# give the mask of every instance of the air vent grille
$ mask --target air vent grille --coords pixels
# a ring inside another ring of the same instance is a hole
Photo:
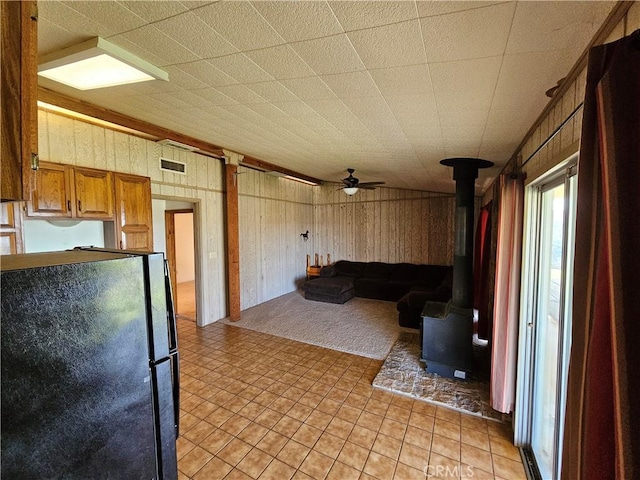
[[[160,157],[159,162],[160,160],[160,170],[169,171],[173,173],[186,174],[186,163],[181,162]]]

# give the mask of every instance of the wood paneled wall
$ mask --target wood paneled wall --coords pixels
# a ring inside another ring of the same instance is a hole
[[[398,189],[380,188],[373,190],[361,190],[354,196],[348,196],[334,186],[321,186],[314,189],[314,216],[315,220],[313,234],[316,252],[326,256],[328,252],[333,260],[378,261],[393,263],[406,262],[413,263],[451,265],[453,261],[455,196],[451,194],[411,191]],[[480,202],[479,197],[476,203],[476,219]]]
[[[196,250],[200,252],[196,262],[196,274],[202,303],[198,303],[199,323],[206,324],[227,316],[225,261],[223,163],[217,160],[193,153],[161,145],[144,139],[40,110],[39,115],[39,153],[42,160],[147,176],[151,178],[152,195],[157,198],[192,201],[196,205],[194,220]],[[159,170],[159,156],[187,163],[186,175]]]
[[[453,257],[455,196],[448,194],[381,188],[372,191],[362,190],[350,198],[333,186],[310,186],[240,166],[237,177],[239,197],[241,310],[295,290],[306,277],[306,255],[331,255],[332,260],[347,259],[361,261],[404,262],[451,265]],[[155,198],[190,201],[195,204],[194,219],[196,252],[196,277],[199,288],[199,322],[205,325],[228,315],[224,220],[224,164],[220,161],[45,111],[39,111],[39,147],[42,160],[147,176],[151,178],[152,194]],[[187,163],[186,175],[159,170],[159,156]],[[306,243],[300,234],[309,230],[309,239]]]
[[[237,176],[239,195],[241,308],[245,309],[295,290],[306,277],[306,255],[314,252],[312,240],[305,242],[299,234],[313,230],[313,189],[317,188],[298,182],[276,177],[241,166]]]

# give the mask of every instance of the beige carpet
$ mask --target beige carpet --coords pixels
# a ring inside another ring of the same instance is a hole
[[[401,331],[406,330],[398,325],[398,315],[395,302],[389,302],[355,297],[342,305],[306,300],[302,291],[295,291],[246,310],[241,313],[241,321],[230,322],[228,318],[220,321],[228,324],[327,348],[380,360],[386,357]]]

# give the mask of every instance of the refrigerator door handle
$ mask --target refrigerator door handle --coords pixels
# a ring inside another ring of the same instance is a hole
[[[177,329],[174,306],[172,288],[169,270],[168,262],[165,258],[164,264],[165,270],[165,282],[167,309],[168,320],[169,336],[169,350],[171,352],[177,349]]]
[[[179,428],[180,406],[180,380],[179,353],[176,349],[170,356],[172,376],[173,395],[174,415],[175,430],[176,436],[176,440],[179,436]]]

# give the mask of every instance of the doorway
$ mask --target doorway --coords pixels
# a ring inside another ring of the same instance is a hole
[[[565,167],[528,188],[527,257],[528,261],[524,269],[521,323],[521,338],[524,342],[520,347],[524,353],[519,360],[520,383],[518,396],[522,414],[516,419],[516,430],[520,433],[534,471],[540,478],[555,479],[560,477],[563,430],[571,334],[572,308],[573,262],[575,239],[575,219],[577,187],[576,156]]]
[[[166,252],[173,289],[174,304],[177,317],[196,322],[197,317],[196,296],[196,281],[194,227],[194,212],[193,208],[185,209],[165,210],[165,238]]]

